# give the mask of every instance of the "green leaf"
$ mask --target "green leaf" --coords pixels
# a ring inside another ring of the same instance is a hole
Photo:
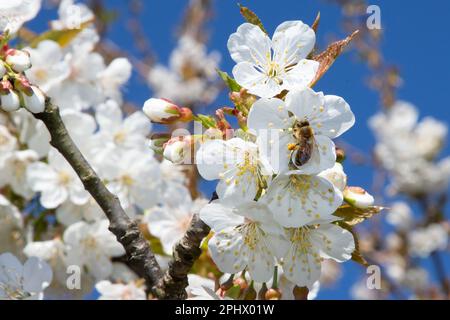
[[[62,47],[66,46],[82,31],[92,23],[89,21],[84,23],[78,28],[70,29],[54,30],[50,30],[45,32],[32,40],[30,46],[34,48],[41,42],[45,40],[51,40],[56,42]]]
[[[218,69],[217,70],[218,74],[225,83],[232,93],[233,92],[239,92],[242,87],[237,83],[235,79],[231,78],[227,73]]]
[[[258,16],[252,11],[247,7],[245,7],[240,4],[239,3],[240,11],[241,15],[245,18],[246,21],[259,27],[263,32],[267,34],[267,32]]]
[[[357,208],[350,205],[345,204],[338,208],[334,215],[342,218],[345,223],[350,226],[353,226],[360,223],[385,209],[384,207],[374,206],[364,209]]]
[[[200,114],[194,116],[194,121],[200,122],[204,127],[208,129],[211,128],[216,128],[217,126],[217,124],[215,120],[212,116],[209,116]]]

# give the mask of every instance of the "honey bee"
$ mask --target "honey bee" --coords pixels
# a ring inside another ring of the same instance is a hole
[[[299,167],[305,164],[310,160],[314,146],[314,134],[312,128],[307,120],[303,120],[294,124],[293,131],[293,136],[297,142],[288,145],[288,150],[292,151],[291,156],[292,163],[297,167]]]

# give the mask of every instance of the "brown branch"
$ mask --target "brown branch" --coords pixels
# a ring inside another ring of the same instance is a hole
[[[200,246],[202,241],[209,233],[210,229],[203,221],[199,219],[198,215],[194,215],[190,226],[181,241],[177,243],[174,249],[172,261],[169,263],[169,267],[164,276],[158,288],[157,296],[158,295],[165,299],[187,299],[187,294],[185,289],[188,285],[188,280],[187,275],[195,262],[201,254]]]
[[[162,276],[162,272],[148,243],[139,230],[137,223],[129,218],[122,207],[117,197],[110,192],[82,154],[71,138],[60,116],[59,108],[51,103],[47,98],[45,111],[34,115],[34,117],[42,121],[50,132],[51,138],[50,144],[60,152],[72,167],[78,175],[86,189],[100,206],[109,220],[110,224],[109,229],[123,246],[126,252],[129,264],[139,275],[143,276],[150,291],[154,292],[157,285],[161,282]],[[157,292],[161,292],[160,288]]]
[[[210,229],[199,217],[197,213],[193,217],[189,228],[182,239],[175,246],[173,252],[173,258],[158,288],[157,294],[165,299],[187,299],[187,294],[185,289],[188,285],[188,280],[187,275],[191,269],[195,261],[197,260],[201,253],[200,245],[203,240],[210,232]],[[214,193],[211,201],[217,199],[217,194]]]

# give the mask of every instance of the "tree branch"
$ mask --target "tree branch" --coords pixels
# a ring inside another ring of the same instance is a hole
[[[189,228],[182,239],[175,245],[173,252],[173,258],[157,290],[159,295],[166,299],[187,299],[187,294],[185,289],[188,285],[188,280],[187,275],[195,262],[201,254],[201,250],[200,248],[202,240],[209,234],[210,229],[199,217],[197,213],[193,217]],[[214,192],[211,201],[216,200],[218,195]]]
[[[86,189],[100,206],[110,222],[109,229],[116,237],[125,249],[130,266],[145,278],[147,287],[150,291],[155,293],[156,286],[162,281],[162,272],[148,243],[141,233],[136,222],[129,218],[122,207],[117,197],[110,192],[82,154],[71,138],[60,116],[59,108],[51,103],[47,98],[45,111],[34,115],[34,117],[42,121],[50,132],[51,138],[50,144],[60,152],[72,167],[78,175]]]

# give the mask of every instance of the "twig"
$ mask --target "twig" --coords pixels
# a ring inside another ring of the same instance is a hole
[[[210,232],[210,228],[195,214],[192,219],[190,226],[181,241],[178,242],[174,248],[173,253],[173,260],[169,263],[169,267],[164,276],[159,288],[160,292],[157,293],[165,299],[187,299],[187,294],[185,289],[188,285],[188,280],[187,276],[195,261],[197,260],[201,253],[200,245],[203,240]],[[211,201],[217,199],[217,194],[214,193]]]
[[[161,282],[162,276],[162,272],[149,245],[140,232],[137,223],[129,218],[122,207],[117,197],[109,191],[84,157],[70,136],[60,116],[59,108],[51,103],[50,99],[47,99],[45,111],[34,115],[35,117],[43,122],[49,131],[51,136],[50,144],[59,151],[72,167],[81,180],[85,188],[91,195],[103,210],[110,222],[109,229],[116,237],[125,249],[129,263],[138,273],[143,276],[150,291],[154,292],[157,285]]]

